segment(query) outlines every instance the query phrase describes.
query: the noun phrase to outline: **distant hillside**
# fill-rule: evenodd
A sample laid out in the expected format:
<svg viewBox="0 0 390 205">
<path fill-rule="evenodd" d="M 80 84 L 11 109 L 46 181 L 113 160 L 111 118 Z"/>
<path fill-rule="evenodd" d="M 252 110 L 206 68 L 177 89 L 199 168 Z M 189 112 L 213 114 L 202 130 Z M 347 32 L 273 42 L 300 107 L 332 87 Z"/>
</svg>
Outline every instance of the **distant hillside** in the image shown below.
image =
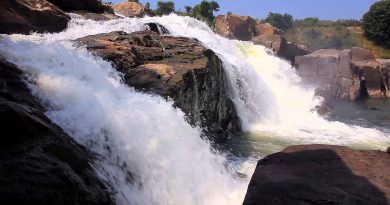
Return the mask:
<svg viewBox="0 0 390 205">
<path fill-rule="evenodd" d="M 383 58 L 390 59 L 390 49 L 386 49 L 378 45 L 376 45 L 371 41 L 364 37 L 362 28 L 359 21 L 350 20 L 330 21 L 320 21 L 315 18 L 309 18 L 307 19 L 294 21 L 292 27 L 285 32 L 284 36 L 289 41 L 305 45 L 312 50 L 316 50 L 326 48 L 331 48 L 342 49 L 354 47 L 363 47 L 372 50 L 378 58 Z"/>
</svg>

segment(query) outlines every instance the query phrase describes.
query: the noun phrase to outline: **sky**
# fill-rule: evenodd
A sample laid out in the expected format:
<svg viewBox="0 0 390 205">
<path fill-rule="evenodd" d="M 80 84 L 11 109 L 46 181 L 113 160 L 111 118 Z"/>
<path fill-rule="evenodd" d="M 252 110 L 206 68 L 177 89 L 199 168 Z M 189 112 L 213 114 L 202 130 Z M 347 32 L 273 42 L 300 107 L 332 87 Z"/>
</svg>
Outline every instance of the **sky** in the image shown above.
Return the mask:
<svg viewBox="0 0 390 205">
<path fill-rule="evenodd" d="M 221 8 L 217 14 L 225 14 L 230 11 L 236 14 L 252 16 L 257 18 L 264 19 L 269 12 L 286 13 L 291 14 L 296 19 L 301 19 L 309 17 L 317 17 L 323 20 L 352 19 L 356 19 L 358 20 L 362 18 L 363 14 L 367 12 L 372 4 L 378 0 L 216 0 L 219 4 Z M 186 5 L 192 6 L 200 2 L 202 0 L 173 0 L 176 5 L 176 10 L 183 10 Z M 139 0 L 142 3 L 150 2 L 152 8 L 155 8 L 157 0 Z M 110 0 L 114 3 L 122 2 L 124 0 Z"/>
</svg>

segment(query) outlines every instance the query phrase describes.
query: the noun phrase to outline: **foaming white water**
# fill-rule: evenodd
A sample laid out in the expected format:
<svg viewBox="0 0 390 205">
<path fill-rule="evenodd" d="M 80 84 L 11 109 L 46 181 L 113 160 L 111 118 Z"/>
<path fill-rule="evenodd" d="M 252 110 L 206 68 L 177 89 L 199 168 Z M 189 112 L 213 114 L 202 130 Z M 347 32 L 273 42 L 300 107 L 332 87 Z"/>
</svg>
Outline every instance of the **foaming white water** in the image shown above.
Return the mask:
<svg viewBox="0 0 390 205">
<path fill-rule="evenodd" d="M 74 38 L 73 35 L 88 31 L 83 26 L 76 24 L 63 33 L 55 34 L 24 36 L 20 35 L 6 36 L 0 41 L 0 55 L 4 57 L 31 75 L 35 83 L 30 86 L 34 94 L 40 98 L 47 106 L 48 110 L 47 115 L 80 143 L 85 145 L 101 157 L 101 168 L 97 169 L 100 175 L 108 181 L 117 193 L 116 197 L 119 204 L 154 205 L 152 204 L 171 205 L 187 204 L 192 205 L 233 205 L 242 203 L 246 189 L 247 180 L 237 179 L 232 172 L 226 165 L 225 157 L 213 153 L 208 142 L 201 139 L 199 129 L 193 128 L 185 122 L 183 113 L 173 108 L 171 102 L 166 102 L 163 98 L 144 94 L 136 92 L 122 83 L 118 74 L 114 70 L 109 63 L 91 55 L 84 49 L 74 48 L 68 40 Z M 96 28 L 100 32 L 117 29 L 116 25 L 112 28 Z"/>
<path fill-rule="evenodd" d="M 32 89 L 51 107 L 48 115 L 81 143 L 86 145 L 102 156 L 103 176 L 107 178 L 118 192 L 118 201 L 122 204 L 214 204 L 240 204 L 243 198 L 247 182 L 242 182 L 234 178 L 224 167 L 225 157 L 211 153 L 209 144 L 199 139 L 199 130 L 192 128 L 184 122 L 183 113 L 172 108 L 171 104 L 158 97 L 154 97 L 138 93 L 122 84 L 118 76 L 108 63 L 90 55 L 85 50 L 73 48 L 69 41 L 83 36 L 113 31 L 133 32 L 145 29 L 144 23 L 157 22 L 168 28 L 172 35 L 197 38 L 220 56 L 232 87 L 231 96 L 235 103 L 246 130 L 284 139 L 290 144 L 307 143 L 324 143 L 383 148 L 390 142 L 389 134 L 378 130 L 352 126 L 339 122 L 331 122 L 310 111 L 320 101 L 314 97 L 314 90 L 299 86 L 299 78 L 287 63 L 269 54 L 266 48 L 248 43 L 228 40 L 213 33 L 207 25 L 192 18 L 173 15 L 138 19 L 127 18 L 103 22 L 85 20 L 73 14 L 73 18 L 67 30 L 57 34 L 14 35 L 2 41 L 0 45 L 0 54 L 35 76 L 37 86 Z M 128 183 L 131 178 L 125 174 L 127 170 L 133 173 L 135 184 Z M 249 172 L 253 169 L 252 163 L 243 167 Z"/>
</svg>

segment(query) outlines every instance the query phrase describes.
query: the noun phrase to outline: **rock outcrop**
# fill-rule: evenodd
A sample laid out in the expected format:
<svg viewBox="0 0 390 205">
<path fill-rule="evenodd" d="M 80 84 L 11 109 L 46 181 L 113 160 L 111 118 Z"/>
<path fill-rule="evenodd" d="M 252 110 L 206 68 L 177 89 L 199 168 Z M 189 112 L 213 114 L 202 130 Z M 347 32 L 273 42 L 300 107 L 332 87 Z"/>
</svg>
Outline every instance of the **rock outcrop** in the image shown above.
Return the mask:
<svg viewBox="0 0 390 205">
<path fill-rule="evenodd" d="M 127 17 L 142 17 L 147 15 L 148 16 L 153 16 L 152 12 L 141 4 L 134 2 L 126 2 L 128 1 L 120 3 L 119 3 L 112 6 L 112 7 L 114 11 L 123 15 Z"/>
<path fill-rule="evenodd" d="M 353 48 L 344 50 L 326 49 L 318 50 L 308 55 L 296 57 L 295 64 L 299 74 L 306 82 L 318 87 L 318 93 L 324 97 L 328 103 L 335 99 L 340 99 L 355 100 L 364 97 L 362 93 L 368 93 L 369 96 L 374 97 L 380 97 L 380 84 L 379 80 L 381 65 L 381 63 L 375 59 L 375 57 L 371 51 L 363 48 Z M 365 78 L 365 85 L 360 85 L 359 75 Z"/>
<path fill-rule="evenodd" d="M 188 117 L 188 121 L 193 125 L 198 124 L 204 129 L 205 133 L 215 141 L 220 141 L 226 139 L 227 134 L 240 131 L 240 121 L 238 117 L 233 103 L 228 95 L 229 84 L 221 62 L 214 52 L 205 48 L 198 40 L 186 38 L 164 36 L 152 31 L 143 31 L 129 34 L 122 32 L 114 32 L 85 37 L 77 40 L 79 45 L 86 45 L 87 49 L 109 61 L 113 62 L 117 70 L 124 74 L 124 81 L 129 85 L 140 91 L 156 94 L 173 99 L 175 105 L 183 111 Z"/>
<path fill-rule="evenodd" d="M 390 154 L 380 151 L 359 151 L 350 149 L 345 147 L 326 145 L 302 145 L 300 146 L 292 146 L 287 148 L 281 152 L 270 155 L 258 162 L 255 172 L 248 187 L 248 189 L 243 205 L 252 205 L 286 204 L 303 205 L 310 204 L 315 205 L 325 204 L 344 205 L 386 205 L 390 204 L 390 165 Z"/>
<path fill-rule="evenodd" d="M 281 32 L 270 24 L 261 21 L 248 16 L 241 16 L 233 14 L 228 14 L 226 15 L 221 15 L 217 16 L 215 22 L 214 27 L 214 31 L 219 34 L 225 37 L 232 39 L 236 39 L 244 41 L 252 41 L 254 44 L 263 45 L 272 50 L 278 55 L 294 63 L 295 59 L 295 56 L 305 55 L 310 52 L 306 47 L 285 41 L 287 40 L 282 36 Z"/>
<path fill-rule="evenodd" d="M 28 34 L 31 32 L 57 32 L 61 31 L 67 27 L 67 24 L 70 19 L 70 17 L 54 5 L 50 3 L 45 0 L 2 0 L 0 3 L 0 33 L 9 34 L 17 33 Z"/>
<path fill-rule="evenodd" d="M 85 148 L 77 144 L 56 125 L 51 122 L 44 114 L 45 110 L 31 94 L 24 81 L 23 73 L 13 65 L 0 59 L 0 124 L 1 128 L 0 159 L 0 198 L 2 204 L 60 204 L 64 205 L 85 204 L 99 205 L 103 204 L 114 204 L 111 194 L 105 184 L 100 181 L 91 165 L 93 157 Z"/>
</svg>

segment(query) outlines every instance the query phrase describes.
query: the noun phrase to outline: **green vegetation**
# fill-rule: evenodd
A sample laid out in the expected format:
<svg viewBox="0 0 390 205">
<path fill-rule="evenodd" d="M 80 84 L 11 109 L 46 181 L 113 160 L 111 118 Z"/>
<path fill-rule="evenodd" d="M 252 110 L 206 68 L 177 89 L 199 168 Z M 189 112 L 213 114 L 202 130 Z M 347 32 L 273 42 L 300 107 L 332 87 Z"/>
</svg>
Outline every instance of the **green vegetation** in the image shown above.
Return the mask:
<svg viewBox="0 0 390 205">
<path fill-rule="evenodd" d="M 371 6 L 370 10 L 364 15 L 363 20 L 363 28 L 367 37 L 375 42 L 384 46 L 385 47 L 390 48 L 390 0 L 382 0 L 377 2 Z"/>
<path fill-rule="evenodd" d="M 217 2 L 213 1 L 210 1 L 204 0 L 199 4 L 195 5 L 191 12 L 186 12 L 188 13 L 193 17 L 198 19 L 204 21 L 210 25 L 212 25 L 214 21 L 214 11 L 219 11 L 220 6 L 219 5 Z"/>
<path fill-rule="evenodd" d="M 293 18 L 292 16 L 288 14 L 284 14 L 274 13 L 270 12 L 265 20 L 265 22 L 269 23 L 275 27 L 282 31 L 286 31 L 288 29 L 292 27 L 293 22 Z"/>
<path fill-rule="evenodd" d="M 341 49 L 345 49 L 353 47 L 363 47 L 372 50 L 376 54 L 378 58 L 390 58 L 390 50 L 375 44 L 374 42 L 366 38 L 363 34 L 362 25 L 363 25 L 361 21 L 345 19 L 334 21 L 320 20 L 317 18 L 308 18 L 300 20 L 295 20 L 290 29 L 286 30 L 284 34 L 285 38 L 289 41 L 304 45 L 306 45 L 309 49 L 314 50 L 329 48 Z"/>
<path fill-rule="evenodd" d="M 157 8 L 154 12 L 155 14 L 160 16 L 169 14 L 175 12 L 175 3 L 171 1 L 166 2 L 158 1 L 157 4 Z"/>
</svg>

